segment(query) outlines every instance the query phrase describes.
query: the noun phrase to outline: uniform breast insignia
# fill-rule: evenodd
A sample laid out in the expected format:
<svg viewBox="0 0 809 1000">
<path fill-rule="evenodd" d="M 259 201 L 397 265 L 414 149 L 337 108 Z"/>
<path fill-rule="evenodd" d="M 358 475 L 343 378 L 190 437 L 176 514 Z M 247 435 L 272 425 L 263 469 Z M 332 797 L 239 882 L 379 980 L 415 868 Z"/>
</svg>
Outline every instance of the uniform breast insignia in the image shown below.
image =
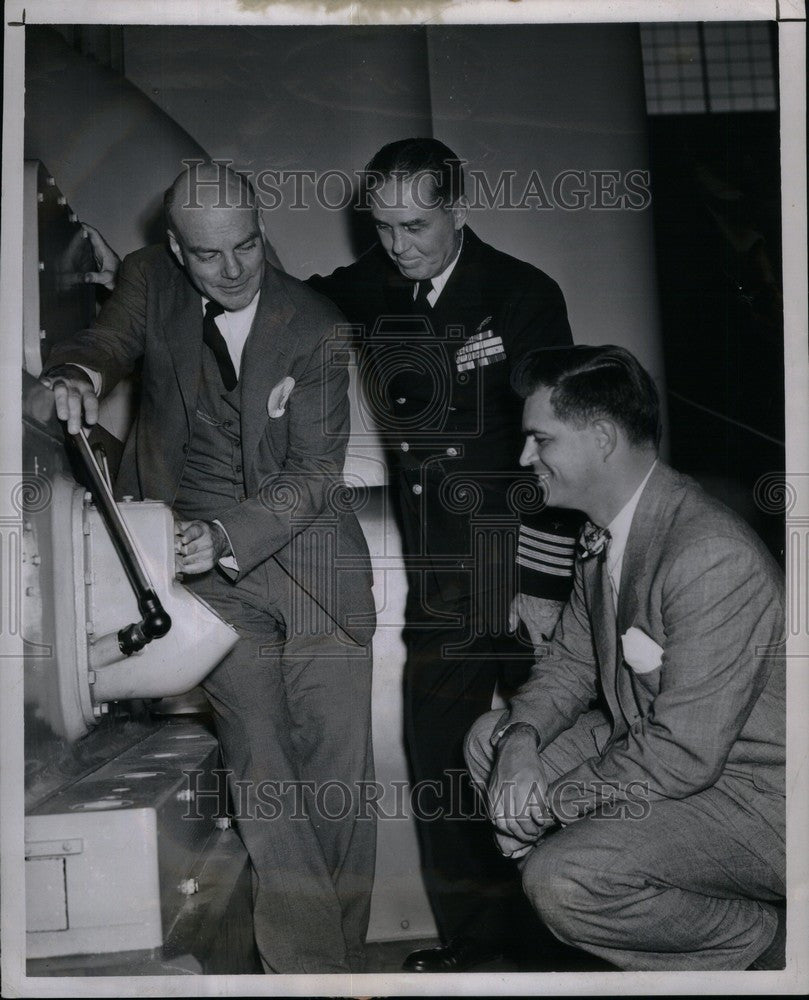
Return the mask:
<svg viewBox="0 0 809 1000">
<path fill-rule="evenodd" d="M 455 361 L 458 372 L 463 372 L 476 367 L 481 367 L 505 360 L 506 356 L 502 338 L 494 334 L 492 329 L 483 329 L 493 318 L 489 316 L 479 326 L 477 332 L 468 338 L 455 354 Z"/>
</svg>

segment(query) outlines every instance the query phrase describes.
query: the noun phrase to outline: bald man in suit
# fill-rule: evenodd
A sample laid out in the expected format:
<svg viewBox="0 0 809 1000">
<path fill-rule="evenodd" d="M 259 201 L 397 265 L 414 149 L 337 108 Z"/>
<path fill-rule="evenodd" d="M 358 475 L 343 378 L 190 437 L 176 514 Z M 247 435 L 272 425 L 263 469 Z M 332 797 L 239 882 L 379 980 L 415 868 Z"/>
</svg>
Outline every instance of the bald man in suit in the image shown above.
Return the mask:
<svg viewBox="0 0 809 1000">
<path fill-rule="evenodd" d="M 116 492 L 170 503 L 177 521 L 178 568 L 188 586 L 238 629 L 239 643 L 203 682 L 214 713 L 242 836 L 253 864 L 255 941 L 267 973 L 336 973 L 362 970 L 374 867 L 374 815 L 334 817 L 334 804 L 319 793 L 336 781 L 353 797 L 372 779 L 370 642 L 375 622 L 367 546 L 357 519 L 346 503 L 342 472 L 349 427 L 346 371 L 334 332 L 345 320 L 330 302 L 266 262 L 262 225 L 248 181 L 218 164 L 184 170 L 166 194 L 168 246 L 151 246 L 128 256 L 94 327 L 53 349 L 44 377 L 71 432 L 97 419 L 98 401 L 142 360 L 141 408 L 125 447 Z"/>
</svg>

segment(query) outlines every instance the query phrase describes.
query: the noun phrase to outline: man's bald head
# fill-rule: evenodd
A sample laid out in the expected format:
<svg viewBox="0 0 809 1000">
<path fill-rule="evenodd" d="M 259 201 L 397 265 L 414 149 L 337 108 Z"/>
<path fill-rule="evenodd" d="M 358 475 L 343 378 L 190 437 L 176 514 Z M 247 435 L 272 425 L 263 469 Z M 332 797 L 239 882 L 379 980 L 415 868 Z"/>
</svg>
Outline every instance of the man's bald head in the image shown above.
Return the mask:
<svg viewBox="0 0 809 1000">
<path fill-rule="evenodd" d="M 247 177 L 234 170 L 223 161 L 190 161 L 188 166 L 179 173 L 164 195 L 163 204 L 167 228 L 172 229 L 177 224 L 182 211 L 206 208 L 225 209 L 229 207 L 255 210 L 256 198 L 254 189 Z"/>
<path fill-rule="evenodd" d="M 195 161 L 180 173 L 164 196 L 168 240 L 173 253 L 188 275 L 190 281 L 202 295 L 222 305 L 225 310 L 232 311 L 246 307 L 260 290 L 264 271 L 264 233 L 252 186 L 247 179 L 223 163 Z"/>
</svg>

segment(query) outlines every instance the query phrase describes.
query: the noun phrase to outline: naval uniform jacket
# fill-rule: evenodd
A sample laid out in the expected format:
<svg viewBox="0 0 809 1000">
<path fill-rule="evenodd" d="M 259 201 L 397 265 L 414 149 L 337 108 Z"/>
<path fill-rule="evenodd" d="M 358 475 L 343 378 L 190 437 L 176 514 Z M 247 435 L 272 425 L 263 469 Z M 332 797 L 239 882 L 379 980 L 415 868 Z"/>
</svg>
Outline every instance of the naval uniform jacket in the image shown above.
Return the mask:
<svg viewBox="0 0 809 1000">
<path fill-rule="evenodd" d="M 313 276 L 308 283 L 333 300 L 353 325 L 365 368 L 367 392 L 380 433 L 390 452 L 400 500 L 407 555 L 432 571 L 432 584 L 447 598 L 512 586 L 506 578 L 514 561 L 513 542 L 506 543 L 502 529 L 510 523 L 512 535 L 519 517 L 536 532 L 560 535 L 556 558 L 524 576 L 536 578 L 528 588 L 539 596 L 565 600 L 570 590 L 573 545 L 580 519 L 576 512 L 537 512 L 543 503 L 534 478 L 520 471 L 522 401 L 509 385 L 512 369 L 530 350 L 572 344 L 564 297 L 555 281 L 535 267 L 490 247 L 465 227 L 461 254 L 429 316 L 414 316 L 414 283 L 404 278 L 379 244 L 350 266 L 337 269 L 329 277 Z"/>
</svg>

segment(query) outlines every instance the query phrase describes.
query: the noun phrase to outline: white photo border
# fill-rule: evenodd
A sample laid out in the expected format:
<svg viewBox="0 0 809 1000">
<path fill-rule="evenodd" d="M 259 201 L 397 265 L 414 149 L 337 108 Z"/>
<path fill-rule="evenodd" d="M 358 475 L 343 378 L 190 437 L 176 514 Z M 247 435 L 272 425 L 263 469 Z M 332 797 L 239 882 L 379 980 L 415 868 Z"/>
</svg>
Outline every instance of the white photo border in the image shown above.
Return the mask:
<svg viewBox="0 0 809 1000">
<path fill-rule="evenodd" d="M 21 442 L 17 420 L 21 399 L 22 344 L 17 332 L 22 325 L 22 182 L 25 25 L 48 23 L 282 25 L 432 24 L 619 21 L 693 21 L 766 20 L 779 22 L 783 270 L 787 444 L 786 473 L 809 474 L 809 365 L 807 359 L 805 60 L 805 4 L 798 0 L 682 0 L 651 5 L 647 0 L 579 0 L 523 0 L 518 4 L 487 0 L 415 0 L 411 2 L 322 2 L 278 3 L 266 0 L 16 0 L 5 5 L 3 137 L 2 256 L 0 260 L 0 321 L 3 332 L 1 448 L 3 469 L 22 469 Z M 782 972 L 567 973 L 428 975 L 284 976 L 181 976 L 28 978 L 25 971 L 23 824 L 22 640 L 20 635 L 1 635 L 4 653 L 0 675 L 0 771 L 2 895 L 2 963 L 4 996 L 254 995 L 258 996 L 511 995 L 789 994 L 809 991 L 809 952 L 801 945 L 809 939 L 809 784 L 806 780 L 809 747 L 809 634 L 789 636 L 787 805 L 789 900 L 787 969 Z M 809 534 L 809 493 L 803 490 L 789 517 Z M 800 567 L 809 562 L 807 549 L 798 554 Z M 809 570 L 798 583 L 809 583 Z"/>
</svg>

